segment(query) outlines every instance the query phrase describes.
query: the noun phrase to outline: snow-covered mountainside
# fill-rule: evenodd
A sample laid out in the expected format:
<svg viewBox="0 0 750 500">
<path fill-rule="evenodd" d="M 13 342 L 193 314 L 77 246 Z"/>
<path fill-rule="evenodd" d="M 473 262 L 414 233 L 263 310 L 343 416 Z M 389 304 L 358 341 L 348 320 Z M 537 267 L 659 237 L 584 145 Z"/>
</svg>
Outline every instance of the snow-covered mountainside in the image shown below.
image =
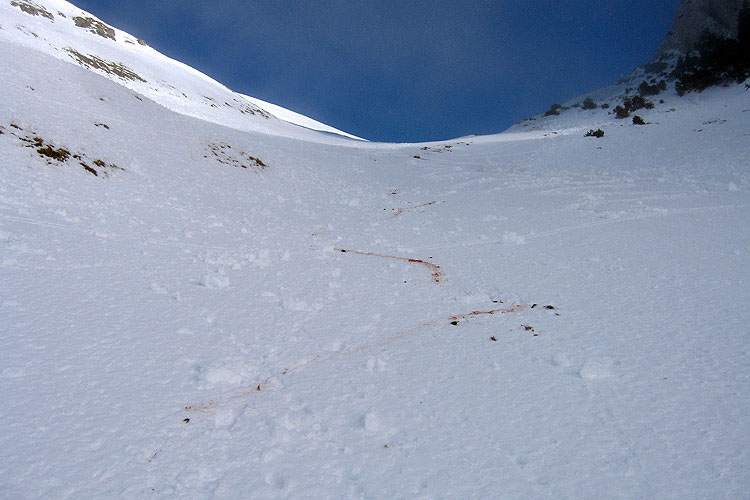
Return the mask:
<svg viewBox="0 0 750 500">
<path fill-rule="evenodd" d="M 60 0 L 0 1 L 0 498 L 59 498 L 594 499 L 688 499 L 745 498 L 750 490 L 748 455 L 750 292 L 750 101 L 744 84 L 678 97 L 669 89 L 655 98 L 655 108 L 638 110 L 646 125 L 618 119 L 602 108 L 569 110 L 503 134 L 424 144 L 375 144 L 318 132 L 265 116 L 261 109 L 193 71 L 166 61 L 117 30 L 115 42 L 75 26 L 80 11 Z M 590 129 L 602 129 L 605 137 L 583 137 Z"/>
<path fill-rule="evenodd" d="M 355 139 L 359 138 L 283 108 L 233 92 L 209 77 L 148 47 L 145 42 L 102 22 L 94 16 L 63 0 L 46 0 L 42 2 L 27 0 L 3 0 L 0 4 L 1 23 L 0 40 L 18 45 L 78 64 L 111 79 L 173 111 L 244 131 L 264 131 L 271 134 L 298 137 L 309 136 L 298 128 L 303 127 Z"/>
</svg>

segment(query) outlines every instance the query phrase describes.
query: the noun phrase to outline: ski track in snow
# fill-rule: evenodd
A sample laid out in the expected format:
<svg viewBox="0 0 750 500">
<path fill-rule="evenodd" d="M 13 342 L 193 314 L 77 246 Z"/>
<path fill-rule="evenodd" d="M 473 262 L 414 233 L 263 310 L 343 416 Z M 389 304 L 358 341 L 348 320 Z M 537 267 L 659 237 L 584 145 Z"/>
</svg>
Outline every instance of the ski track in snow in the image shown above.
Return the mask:
<svg viewBox="0 0 750 500">
<path fill-rule="evenodd" d="M 405 212 L 434 205 L 438 203 L 437 201 L 432 201 L 418 205 L 409 207 L 397 208 L 391 209 L 394 213 L 387 219 L 394 219 L 400 216 Z"/>
<path fill-rule="evenodd" d="M 750 208 L 750 204 L 743 204 L 739 205 L 721 205 L 715 206 L 697 207 L 675 210 L 663 210 L 663 213 L 656 213 L 652 214 L 627 217 L 620 217 L 612 220 L 596 221 L 553 229 L 547 231 L 531 232 L 521 236 L 525 239 L 529 239 L 542 238 L 568 232 L 608 225 L 656 218 L 660 218 L 721 210 L 730 210 Z M 426 251 L 483 245 L 503 243 L 503 239 L 488 239 L 475 241 L 458 243 L 454 244 L 425 247 L 419 247 L 417 251 Z"/>
<path fill-rule="evenodd" d="M 460 320 L 468 320 L 475 317 L 487 315 L 502 315 L 521 312 L 537 308 L 537 304 L 530 305 L 524 304 L 515 304 L 509 307 L 493 309 L 485 311 L 474 311 L 447 316 L 438 319 L 426 321 L 407 329 L 388 336 L 379 341 L 350 348 L 344 351 L 321 353 L 308 360 L 303 361 L 293 366 L 278 369 L 261 380 L 241 389 L 232 395 L 218 398 L 212 398 L 206 403 L 185 405 L 184 412 L 208 412 L 237 403 L 266 391 L 271 380 L 278 379 L 294 374 L 315 364 L 330 362 L 346 356 L 365 353 L 379 349 L 383 350 L 387 347 L 410 336 L 425 330 L 439 328 L 447 324 L 458 326 Z M 552 305 L 538 308 L 540 309 L 555 309 Z M 502 301 L 492 301 L 497 304 Z"/>
</svg>

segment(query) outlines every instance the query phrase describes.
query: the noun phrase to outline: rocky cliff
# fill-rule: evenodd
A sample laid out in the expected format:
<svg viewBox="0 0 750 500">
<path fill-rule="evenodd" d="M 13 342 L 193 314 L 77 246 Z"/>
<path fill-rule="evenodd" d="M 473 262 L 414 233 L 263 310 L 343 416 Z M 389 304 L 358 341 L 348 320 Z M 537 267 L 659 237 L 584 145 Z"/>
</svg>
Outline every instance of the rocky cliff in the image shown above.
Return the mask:
<svg viewBox="0 0 750 500">
<path fill-rule="evenodd" d="M 723 37 L 734 38 L 737 34 L 737 22 L 738 14 L 746 0 L 683 0 L 676 12 L 673 26 L 657 53 L 657 58 L 667 55 L 673 51 L 688 52 L 696 48 L 702 34 L 706 31 Z"/>
</svg>

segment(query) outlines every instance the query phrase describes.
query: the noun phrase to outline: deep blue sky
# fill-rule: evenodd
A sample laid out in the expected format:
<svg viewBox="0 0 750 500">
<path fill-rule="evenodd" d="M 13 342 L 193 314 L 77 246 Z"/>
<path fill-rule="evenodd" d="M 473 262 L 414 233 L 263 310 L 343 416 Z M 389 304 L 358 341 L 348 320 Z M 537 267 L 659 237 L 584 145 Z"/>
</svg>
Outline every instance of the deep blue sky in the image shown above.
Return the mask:
<svg viewBox="0 0 750 500">
<path fill-rule="evenodd" d="M 113 25 L 147 41 L 152 47 L 205 73 L 234 90 L 272 102 L 367 139 L 398 142 L 448 139 L 469 134 L 498 132 L 524 118 L 545 110 L 548 106 L 610 83 L 651 58 L 669 29 L 679 0 L 501 0 L 489 1 L 397 0 L 257 0 L 73 0 L 73 3 Z"/>
</svg>

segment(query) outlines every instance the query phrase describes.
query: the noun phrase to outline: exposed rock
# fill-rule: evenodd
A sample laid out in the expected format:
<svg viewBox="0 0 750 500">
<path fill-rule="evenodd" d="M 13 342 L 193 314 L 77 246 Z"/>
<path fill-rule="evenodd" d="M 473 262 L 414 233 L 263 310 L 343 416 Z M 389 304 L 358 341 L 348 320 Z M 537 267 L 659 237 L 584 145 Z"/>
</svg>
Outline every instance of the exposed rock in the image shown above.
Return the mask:
<svg viewBox="0 0 750 500">
<path fill-rule="evenodd" d="M 700 41 L 702 34 L 706 31 L 725 38 L 735 38 L 737 34 L 737 20 L 739 12 L 746 0 L 683 0 L 677 10 L 674 20 L 674 25 L 668 34 L 666 39 L 658 49 L 656 57 L 666 56 L 672 51 L 686 53 L 695 49 Z"/>
<path fill-rule="evenodd" d="M 115 41 L 115 30 L 102 22 L 91 17 L 74 17 L 73 19 L 77 27 L 88 29 L 92 33 Z"/>
<path fill-rule="evenodd" d="M 54 15 L 47 11 L 45 7 L 38 5 L 28 0 L 24 0 L 16 1 L 15 0 L 10 2 L 11 5 L 19 8 L 25 13 L 34 16 L 40 16 L 48 18 L 54 22 Z"/>
<path fill-rule="evenodd" d="M 117 63 L 104 60 L 93 54 L 86 55 L 82 54 L 74 49 L 68 47 L 64 49 L 70 54 L 70 56 L 74 59 L 82 66 L 88 69 L 96 69 L 106 73 L 115 75 L 124 80 L 140 81 L 147 84 L 146 80 L 141 77 L 126 66 L 121 63 Z"/>
</svg>

